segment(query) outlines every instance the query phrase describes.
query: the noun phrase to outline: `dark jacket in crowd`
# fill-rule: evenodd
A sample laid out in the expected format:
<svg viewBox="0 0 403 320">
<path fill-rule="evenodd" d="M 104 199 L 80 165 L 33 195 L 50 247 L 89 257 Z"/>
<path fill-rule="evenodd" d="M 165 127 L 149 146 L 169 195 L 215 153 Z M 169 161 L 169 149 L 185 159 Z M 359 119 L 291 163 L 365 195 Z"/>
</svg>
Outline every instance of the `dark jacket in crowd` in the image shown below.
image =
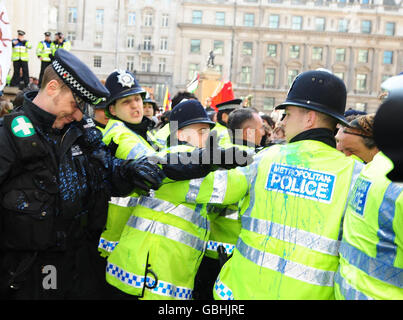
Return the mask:
<svg viewBox="0 0 403 320">
<path fill-rule="evenodd" d="M 111 196 L 127 196 L 134 188 L 127 161 L 114 158 L 102 141 L 102 135 L 89 118 L 67 125 L 61 130 L 52 128 L 55 116 L 44 111 L 33 103 L 36 92 L 31 92 L 26 94 L 22 112 L 13 114 L 0 127 L 0 296 L 7 298 L 38 299 L 99 298 L 98 279 L 94 274 L 92 256 L 96 255 L 97 241 L 106 221 L 105 208 Z M 36 134 L 30 136 L 16 137 L 11 128 L 17 124 L 10 121 L 24 115 L 32 124 Z M 57 281 L 46 280 L 46 273 L 54 269 L 57 273 Z"/>
</svg>

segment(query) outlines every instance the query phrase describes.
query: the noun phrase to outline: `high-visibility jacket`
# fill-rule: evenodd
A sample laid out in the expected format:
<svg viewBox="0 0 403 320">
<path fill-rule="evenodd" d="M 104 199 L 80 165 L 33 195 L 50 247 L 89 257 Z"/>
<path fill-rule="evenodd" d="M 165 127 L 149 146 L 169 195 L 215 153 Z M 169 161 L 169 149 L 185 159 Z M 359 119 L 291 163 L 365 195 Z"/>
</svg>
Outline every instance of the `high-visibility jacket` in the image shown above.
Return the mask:
<svg viewBox="0 0 403 320">
<path fill-rule="evenodd" d="M 343 226 L 343 237 L 340 248 L 340 266 L 335 278 L 335 290 L 337 299 L 403 299 L 403 183 L 392 183 L 386 176 L 393 169 L 393 163 L 380 151 L 364 168 L 356 182 L 349 200 Z"/>
<path fill-rule="evenodd" d="M 42 61 L 49 62 L 51 61 L 51 57 L 53 50 L 54 43 L 50 41 L 48 42 L 44 40 L 39 42 L 36 50 L 36 54 L 39 58 L 42 57 Z"/>
<path fill-rule="evenodd" d="M 28 49 L 30 49 L 33 47 L 32 46 L 28 40 L 19 41 L 18 39 L 13 39 L 14 42 L 14 40 L 18 40 L 18 44 L 12 44 L 12 61 L 16 61 L 20 60 L 23 61 L 27 61 L 29 60 Z"/>
<path fill-rule="evenodd" d="M 229 134 L 227 127 L 217 122 L 212 131 L 216 131 L 217 132 L 217 136 L 218 144 L 219 146 L 224 148 L 232 144 L 230 135 Z"/>
<path fill-rule="evenodd" d="M 227 205 L 211 204 L 207 205 L 207 210 L 209 214 L 210 222 L 210 236 L 207 245 L 206 256 L 214 259 L 218 259 L 218 247 L 223 246 L 226 252 L 227 256 L 231 255 L 235 247 L 241 228 L 241 221 L 239 213 L 238 202 L 233 204 Z M 241 145 L 234 145 L 235 146 L 242 150 L 248 150 L 252 152 L 253 148 Z M 226 144 L 226 148 L 233 146 L 233 144 Z M 224 193 L 225 189 L 220 191 Z"/>
<path fill-rule="evenodd" d="M 305 140 L 282 145 L 275 145 L 263 150 L 256 155 L 253 163 L 247 167 L 230 170 L 226 177 L 221 177 L 221 185 L 215 189 L 226 190 L 225 194 L 219 193 L 218 195 L 206 193 L 202 186 L 211 184 L 216 172 L 210 173 L 195 191 L 193 199 L 197 203 L 216 203 L 229 204 L 242 200 L 241 209 L 241 217 L 242 229 L 232 256 L 222 268 L 214 288 L 214 298 L 219 299 L 334 299 L 333 279 L 338 267 L 338 251 L 342 217 L 346 206 L 348 193 L 363 165 L 324 143 L 312 140 Z"/>
<path fill-rule="evenodd" d="M 62 43 L 57 42 L 53 42 L 52 51 L 53 49 L 52 55 L 55 55 L 56 50 L 61 48 L 67 51 L 70 51 L 71 49 L 71 42 L 69 40 L 65 39 L 64 39 Z"/>
<path fill-rule="evenodd" d="M 168 139 L 170 135 L 170 127 L 169 123 L 168 123 L 158 130 L 151 130 L 152 132 L 152 137 L 154 142 L 160 149 L 161 150 L 167 147 L 168 141 Z"/>
<path fill-rule="evenodd" d="M 204 254 L 209 233 L 209 223 L 205 205 L 189 204 L 187 198 L 191 199 L 201 179 L 182 181 L 173 181 L 166 178 L 163 185 L 150 196 L 140 196 L 136 207 L 133 208 L 131 216 L 123 230 L 118 244 L 108 258 L 107 264 L 106 277 L 107 282 L 128 294 L 137 295 L 144 299 L 191 299 L 193 290 L 195 276 Z M 160 151 L 159 155 L 169 152 L 183 152 L 192 151 L 193 147 L 182 145 Z M 172 200 L 174 195 L 181 195 L 181 201 Z"/>
<path fill-rule="evenodd" d="M 116 157 L 122 159 L 135 159 L 141 156 L 154 154 L 155 152 L 151 145 L 142 137 L 131 130 L 122 122 L 111 118 L 103 131 L 103 142 L 109 146 L 117 146 L 115 154 Z M 130 216 L 132 208 L 137 204 L 138 196 L 137 192 L 134 192 L 126 198 L 112 197 L 109 203 L 106 227 L 100 238 L 98 249 L 103 257 L 110 254 L 118 243 L 122 230 Z"/>
</svg>

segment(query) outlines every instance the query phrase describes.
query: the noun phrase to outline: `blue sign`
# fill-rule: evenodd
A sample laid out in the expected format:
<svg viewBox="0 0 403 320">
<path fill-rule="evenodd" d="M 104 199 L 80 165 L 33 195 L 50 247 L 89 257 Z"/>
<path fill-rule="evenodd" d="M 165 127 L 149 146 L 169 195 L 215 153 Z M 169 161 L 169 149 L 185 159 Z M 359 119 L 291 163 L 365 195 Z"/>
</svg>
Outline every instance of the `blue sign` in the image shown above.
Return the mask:
<svg viewBox="0 0 403 320">
<path fill-rule="evenodd" d="M 266 190 L 274 191 L 309 199 L 321 202 L 330 203 L 332 199 L 333 191 L 335 186 L 336 176 L 328 173 L 299 167 L 280 164 L 272 164 L 268 177 L 266 185 Z"/>
<path fill-rule="evenodd" d="M 370 181 L 365 180 L 360 177 L 359 177 L 356 182 L 353 189 L 349 203 L 349 207 L 350 207 L 358 214 L 362 216 L 363 216 L 366 202 L 369 189 L 370 189 L 371 183 Z"/>
</svg>

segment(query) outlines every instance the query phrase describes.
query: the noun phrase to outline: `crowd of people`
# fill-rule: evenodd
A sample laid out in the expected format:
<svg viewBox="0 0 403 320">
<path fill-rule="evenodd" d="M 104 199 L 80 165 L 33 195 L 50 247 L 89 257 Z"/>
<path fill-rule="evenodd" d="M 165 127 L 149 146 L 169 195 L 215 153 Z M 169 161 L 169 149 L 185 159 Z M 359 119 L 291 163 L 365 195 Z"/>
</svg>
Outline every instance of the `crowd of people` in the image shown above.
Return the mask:
<svg viewBox="0 0 403 320">
<path fill-rule="evenodd" d="M 76 56 L 59 47 L 43 71 L 39 91 L 24 91 L 13 110 L 8 108 L 0 123 L 0 210 L 0 296 L 6 299 L 176 299 L 184 300 L 317 299 L 403 299 L 403 237 L 402 185 L 403 177 L 401 145 L 392 139 L 403 139 L 401 123 L 403 88 L 388 93 L 375 115 L 346 109 L 347 90 L 343 81 L 327 70 L 308 70 L 296 76 L 284 102 L 277 106 L 273 117 L 261 113 L 253 107 L 243 107 L 241 99 L 225 100 L 214 108 L 205 107 L 191 92 L 178 92 L 172 100 L 172 110 L 163 113 L 129 70 L 116 70 L 102 82 Z"/>
</svg>

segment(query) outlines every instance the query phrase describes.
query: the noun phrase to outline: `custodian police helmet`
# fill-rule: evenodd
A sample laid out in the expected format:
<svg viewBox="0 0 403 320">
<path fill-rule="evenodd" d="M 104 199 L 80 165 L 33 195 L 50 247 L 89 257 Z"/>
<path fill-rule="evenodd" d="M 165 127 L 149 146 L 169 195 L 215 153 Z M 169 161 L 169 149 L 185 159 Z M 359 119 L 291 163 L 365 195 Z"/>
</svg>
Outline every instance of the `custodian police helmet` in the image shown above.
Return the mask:
<svg viewBox="0 0 403 320">
<path fill-rule="evenodd" d="M 176 121 L 175 125 L 172 125 L 171 126 L 171 135 L 176 129 L 180 129 L 186 126 L 197 123 L 204 123 L 209 124 L 211 128 L 215 125 L 215 122 L 211 121 L 206 111 L 200 102 L 192 99 L 193 100 L 187 100 L 178 104 L 172 109 L 169 120 L 171 125 L 173 121 Z"/>
<path fill-rule="evenodd" d="M 129 71 L 121 70 L 117 70 L 110 74 L 106 80 L 105 87 L 109 90 L 111 95 L 107 101 L 107 105 L 106 112 L 108 116 L 109 110 L 109 106 L 119 99 L 136 94 L 140 94 L 143 100 L 146 96 L 146 92 L 139 84 L 133 73 Z"/>
<path fill-rule="evenodd" d="M 316 70 L 302 72 L 295 78 L 291 86 L 287 95 L 286 101 L 276 107 L 276 109 L 284 109 L 288 106 L 294 106 L 301 107 L 323 113 L 336 119 L 341 123 L 348 126 L 348 123 L 344 116 L 347 92 L 344 82 L 338 77 L 328 71 Z"/>
<path fill-rule="evenodd" d="M 379 150 L 381 151 L 393 162 L 394 166 L 393 170 L 386 175 L 390 180 L 402 182 L 403 180 L 403 101 L 403 89 L 396 89 L 390 91 L 386 100 L 382 103 L 377 111 L 374 119 L 373 132 L 375 142 Z"/>
</svg>

